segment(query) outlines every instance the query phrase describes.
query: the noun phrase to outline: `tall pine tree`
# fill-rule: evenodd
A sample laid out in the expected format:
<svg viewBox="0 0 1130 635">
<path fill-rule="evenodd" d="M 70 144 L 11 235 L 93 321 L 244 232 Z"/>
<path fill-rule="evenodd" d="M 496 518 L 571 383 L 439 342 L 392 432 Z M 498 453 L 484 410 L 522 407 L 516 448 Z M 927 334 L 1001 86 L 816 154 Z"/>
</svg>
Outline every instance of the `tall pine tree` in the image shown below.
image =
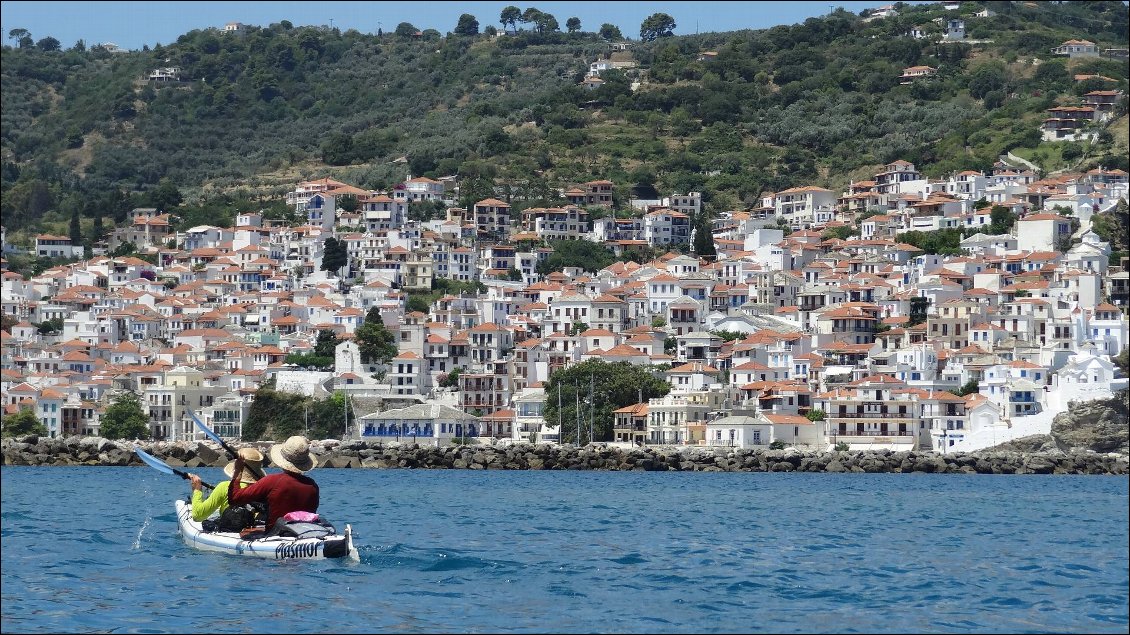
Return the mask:
<svg viewBox="0 0 1130 635">
<path fill-rule="evenodd" d="M 321 271 L 336 272 L 348 263 L 348 254 L 344 242 L 334 237 L 329 237 L 324 242 L 324 249 L 321 267 Z"/>
<path fill-rule="evenodd" d="M 694 230 L 694 238 L 692 246 L 694 253 L 700 257 L 712 257 L 716 256 L 716 250 L 710 225 L 704 214 L 700 214 Z"/>
<path fill-rule="evenodd" d="M 81 228 L 79 206 L 74 206 L 72 209 L 69 228 L 69 237 L 73 245 L 79 245 L 83 244 L 83 238 Z"/>
</svg>

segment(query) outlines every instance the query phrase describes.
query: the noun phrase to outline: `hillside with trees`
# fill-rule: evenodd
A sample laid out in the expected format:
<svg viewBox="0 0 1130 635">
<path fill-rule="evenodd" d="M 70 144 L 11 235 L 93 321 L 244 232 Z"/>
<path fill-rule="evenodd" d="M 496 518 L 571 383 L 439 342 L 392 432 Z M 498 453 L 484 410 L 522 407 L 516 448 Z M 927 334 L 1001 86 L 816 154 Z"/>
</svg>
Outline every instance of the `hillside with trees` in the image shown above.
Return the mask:
<svg viewBox="0 0 1130 635">
<path fill-rule="evenodd" d="M 0 55 L 2 114 L 0 118 L 0 208 L 8 231 L 55 229 L 93 243 L 137 205 L 174 209 L 184 224 L 227 224 L 236 211 L 264 208 L 279 218 L 289 214 L 278 199 L 299 180 L 330 176 L 370 189 L 388 188 L 408 176 L 459 176 L 465 197 L 500 195 L 514 202 L 513 212 L 532 205 L 559 203 L 559 189 L 596 178 L 614 180 L 620 206 L 637 191 L 703 192 L 707 212 L 752 207 L 761 192 L 808 184 L 838 189 L 895 159 L 910 160 L 931 178 L 966 169 L 986 170 L 1008 150 L 1055 167 L 1128 169 L 1125 138 L 1102 129 L 1094 143 L 1042 142 L 1039 127 L 1050 106 L 1079 104 L 1085 91 L 1128 88 L 1126 60 L 1056 57 L 1050 50 L 1068 39 L 1087 39 L 1106 49 L 1127 47 L 1127 10 L 1123 3 L 965 2 L 954 12 L 939 4 L 896 5 L 899 15 L 877 19 L 840 10 L 799 24 L 730 32 L 680 36 L 676 16 L 656 13 L 643 22 L 625 52 L 639 67 L 604 71 L 595 91 L 581 85 L 592 61 L 610 56 L 613 42 L 623 42 L 619 28 L 512 6 L 497 16 L 453 15 L 448 35 L 403 23 L 390 33 L 375 33 L 278 23 L 233 34 L 216 29 L 195 30 L 146 51 L 116 52 L 78 42 L 67 49 L 49 35 L 14 29 Z M 947 18 L 965 19 L 968 41 L 939 43 Z M 900 84 L 903 70 L 916 65 L 936 69 L 934 76 Z M 1114 131 L 1125 131 L 1126 97 L 1116 109 Z M 176 69 L 169 82 L 148 79 L 157 69 Z"/>
</svg>

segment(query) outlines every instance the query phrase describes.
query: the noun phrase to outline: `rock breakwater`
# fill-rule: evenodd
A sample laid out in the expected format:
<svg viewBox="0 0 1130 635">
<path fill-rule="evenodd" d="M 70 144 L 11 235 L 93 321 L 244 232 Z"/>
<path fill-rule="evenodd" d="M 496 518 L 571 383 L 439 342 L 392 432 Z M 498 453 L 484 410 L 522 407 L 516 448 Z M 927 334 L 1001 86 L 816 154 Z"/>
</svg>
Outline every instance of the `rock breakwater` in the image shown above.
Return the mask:
<svg viewBox="0 0 1130 635">
<path fill-rule="evenodd" d="M 944 455 L 928 452 L 876 450 L 868 451 L 823 451 L 794 449 L 770 450 L 696 447 L 658 447 L 624 448 L 598 444 L 586 446 L 517 444 L 496 446 L 474 445 L 437 447 L 408 444 L 326 440 L 311 443 L 320 468 L 523 470 L 681 471 L 728 472 L 925 473 L 970 474 L 1072 474 L 1127 475 L 1130 471 L 1126 455 L 1078 451 L 1066 452 L 1056 449 L 1034 452 L 989 450 Z M 60 466 L 144 466 L 133 450 L 136 445 L 176 468 L 222 467 L 229 460 L 218 446 L 210 442 L 123 442 L 94 437 L 44 438 L 32 436 L 0 440 L 3 465 Z M 266 454 L 271 443 L 240 443 L 238 447 L 257 447 Z"/>
</svg>

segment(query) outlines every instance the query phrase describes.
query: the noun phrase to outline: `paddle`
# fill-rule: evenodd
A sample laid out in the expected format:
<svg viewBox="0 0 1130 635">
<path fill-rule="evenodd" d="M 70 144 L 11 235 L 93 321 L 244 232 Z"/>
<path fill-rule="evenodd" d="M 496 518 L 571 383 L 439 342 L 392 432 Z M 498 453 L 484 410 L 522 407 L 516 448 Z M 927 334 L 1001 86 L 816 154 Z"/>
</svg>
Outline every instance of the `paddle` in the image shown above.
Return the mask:
<svg viewBox="0 0 1130 635">
<path fill-rule="evenodd" d="M 196 426 L 202 430 L 210 439 L 218 443 L 228 454 L 231 459 L 237 458 L 237 452 L 220 437 L 200 420 L 191 409 L 187 409 L 188 412 Z M 245 463 L 245 468 L 258 479 L 262 479 L 265 475 L 261 468 Z"/>
<path fill-rule="evenodd" d="M 144 451 L 138 446 L 133 449 L 141 460 L 151 467 L 159 471 L 167 474 L 179 476 L 186 480 L 190 480 L 189 474 L 183 471 L 175 469 Z M 213 485 L 202 481 L 201 485 L 209 489 L 214 489 Z"/>
</svg>

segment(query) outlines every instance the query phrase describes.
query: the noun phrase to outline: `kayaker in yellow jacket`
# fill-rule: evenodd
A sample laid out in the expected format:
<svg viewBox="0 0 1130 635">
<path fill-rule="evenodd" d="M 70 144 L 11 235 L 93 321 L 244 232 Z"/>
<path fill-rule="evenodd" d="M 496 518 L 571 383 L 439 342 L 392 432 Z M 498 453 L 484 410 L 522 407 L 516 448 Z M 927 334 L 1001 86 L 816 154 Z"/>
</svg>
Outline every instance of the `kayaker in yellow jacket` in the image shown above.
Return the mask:
<svg viewBox="0 0 1130 635">
<path fill-rule="evenodd" d="M 215 514 L 221 514 L 229 507 L 228 491 L 231 481 L 222 481 L 215 486 L 211 494 L 206 500 L 203 496 L 202 481 L 198 475 L 189 473 L 192 488 L 191 507 L 191 516 L 193 521 L 200 522 Z M 253 470 L 245 469 L 240 472 L 240 483 L 246 485 L 254 484 L 258 479 L 250 472 L 257 472 L 262 473 L 262 464 L 264 457 L 259 451 L 253 448 L 241 448 L 239 454 L 245 464 L 253 465 L 257 469 Z M 235 461 L 233 460 L 224 467 L 224 472 L 230 479 L 234 472 Z"/>
</svg>

